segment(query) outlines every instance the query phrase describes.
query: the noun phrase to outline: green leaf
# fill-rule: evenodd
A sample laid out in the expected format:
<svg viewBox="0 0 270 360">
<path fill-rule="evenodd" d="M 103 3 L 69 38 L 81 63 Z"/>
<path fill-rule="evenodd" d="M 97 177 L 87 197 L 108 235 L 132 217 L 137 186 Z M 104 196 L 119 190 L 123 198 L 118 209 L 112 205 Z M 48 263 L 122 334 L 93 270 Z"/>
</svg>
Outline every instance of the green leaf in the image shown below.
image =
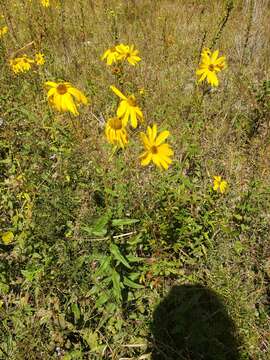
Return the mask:
<svg viewBox="0 0 270 360">
<path fill-rule="evenodd" d="M 90 226 L 86 226 L 82 229 L 90 235 L 93 236 L 102 237 L 106 235 L 107 233 L 107 226 L 111 216 L 110 213 L 106 213 L 98 219 Z"/>
<path fill-rule="evenodd" d="M 243 243 L 242 245 L 241 241 L 236 241 L 234 245 L 234 249 L 237 254 L 239 255 L 243 252 L 244 248 Z"/>
<path fill-rule="evenodd" d="M 123 283 L 127 286 L 135 289 L 140 289 L 144 288 L 144 286 L 136 283 L 129 279 L 130 278 L 124 277 Z"/>
<path fill-rule="evenodd" d="M 137 280 L 141 275 L 141 273 L 136 273 L 133 272 L 128 274 L 129 275 L 129 279 L 133 281 Z"/>
<path fill-rule="evenodd" d="M 128 262 L 121 253 L 119 249 L 116 244 L 113 244 L 113 242 L 110 246 L 110 250 L 115 259 L 122 263 L 125 266 L 130 269 L 131 269 L 131 267 Z"/>
<path fill-rule="evenodd" d="M 142 242 L 142 238 L 141 234 L 138 234 L 138 235 L 127 240 L 127 243 L 132 246 L 134 246 Z"/>
<path fill-rule="evenodd" d="M 38 269 L 32 268 L 34 269 L 31 269 L 21 270 L 22 275 L 24 276 L 27 281 L 32 282 L 32 281 L 37 279 L 39 275 L 42 271 L 42 268 Z"/>
<path fill-rule="evenodd" d="M 108 294 L 104 293 L 101 293 L 103 294 L 99 297 L 95 303 L 96 308 L 98 308 L 104 304 L 109 300 L 109 298 Z"/>
<path fill-rule="evenodd" d="M 97 332 L 93 332 L 89 329 L 83 329 L 81 332 L 83 338 L 87 343 L 91 350 L 91 351 L 95 351 L 98 347 L 99 346 L 98 339 L 98 334 Z"/>
<path fill-rule="evenodd" d="M 8 294 L 9 290 L 9 285 L 4 283 L 0 281 L 0 293 L 1 295 L 6 294 L 4 295 Z"/>
<path fill-rule="evenodd" d="M 30 111 L 29 110 L 22 107 L 19 110 L 22 114 L 26 116 L 30 121 L 38 122 L 39 120 L 39 119 L 36 115 L 36 114 Z"/>
<path fill-rule="evenodd" d="M 112 222 L 112 226 L 116 226 L 114 227 L 120 226 L 129 225 L 139 222 L 139 220 L 135 219 L 123 218 L 125 219 L 113 219 Z"/>
<path fill-rule="evenodd" d="M 74 315 L 76 321 L 80 319 L 81 313 L 80 315 L 80 310 L 77 303 L 73 303 L 72 305 L 71 303 L 71 309 Z"/>
<path fill-rule="evenodd" d="M 81 350 L 73 350 L 72 352 L 66 353 L 62 359 L 65 360 L 77 360 L 82 359 L 82 354 Z"/>
<path fill-rule="evenodd" d="M 114 270 L 113 269 L 112 275 L 113 289 L 113 293 L 115 297 L 118 301 L 121 301 L 122 297 L 121 291 L 122 285 L 122 284 L 120 280 L 120 275 Z"/>
<path fill-rule="evenodd" d="M 110 264 L 111 260 L 111 256 L 106 256 L 102 262 L 99 268 L 96 272 L 95 275 L 98 276 L 106 274 L 108 271 L 109 269 L 111 273 L 111 268 Z"/>
<path fill-rule="evenodd" d="M 127 255 L 126 257 L 129 262 L 140 262 L 145 261 L 145 258 L 139 257 L 132 255 Z"/>
</svg>

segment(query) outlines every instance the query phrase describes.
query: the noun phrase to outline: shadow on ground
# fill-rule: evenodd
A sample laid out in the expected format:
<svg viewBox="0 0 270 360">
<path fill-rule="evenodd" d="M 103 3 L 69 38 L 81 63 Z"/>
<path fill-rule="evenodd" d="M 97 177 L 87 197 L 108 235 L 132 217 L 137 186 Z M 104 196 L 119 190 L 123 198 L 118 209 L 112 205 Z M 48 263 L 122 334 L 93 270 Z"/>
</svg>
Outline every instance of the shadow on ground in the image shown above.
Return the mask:
<svg viewBox="0 0 270 360">
<path fill-rule="evenodd" d="M 236 330 L 233 322 L 228 314 L 221 298 L 214 292 L 198 284 L 199 285 L 190 285 L 174 286 L 166 297 L 156 308 L 153 315 L 153 321 L 151 325 L 151 331 L 153 335 L 152 356 L 152 360 L 239 360 L 238 345 Z"/>
</svg>

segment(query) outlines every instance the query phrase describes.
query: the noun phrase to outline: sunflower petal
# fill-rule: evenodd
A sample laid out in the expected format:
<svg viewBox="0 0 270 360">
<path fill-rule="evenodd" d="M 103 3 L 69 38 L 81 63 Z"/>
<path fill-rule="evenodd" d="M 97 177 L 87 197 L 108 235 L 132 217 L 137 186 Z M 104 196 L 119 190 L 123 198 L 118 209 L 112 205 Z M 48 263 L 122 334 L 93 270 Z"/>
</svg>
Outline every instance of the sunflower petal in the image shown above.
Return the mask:
<svg viewBox="0 0 270 360">
<path fill-rule="evenodd" d="M 147 152 L 147 151 L 145 152 L 139 157 L 141 161 L 141 165 L 143 166 L 147 166 L 150 162 L 152 158 L 152 156 L 151 152 Z"/>
<path fill-rule="evenodd" d="M 111 84 L 110 88 L 117 96 L 123 100 L 127 100 L 127 97 L 119 90 L 114 86 L 112 85 Z"/>
<path fill-rule="evenodd" d="M 158 136 L 155 142 L 156 146 L 158 146 L 162 144 L 170 134 L 170 132 L 166 130 L 164 131 L 162 131 Z"/>
<path fill-rule="evenodd" d="M 54 82 L 50 81 L 48 81 L 44 83 L 46 84 L 44 85 L 49 86 L 55 88 L 59 85 L 58 84 Z"/>
</svg>

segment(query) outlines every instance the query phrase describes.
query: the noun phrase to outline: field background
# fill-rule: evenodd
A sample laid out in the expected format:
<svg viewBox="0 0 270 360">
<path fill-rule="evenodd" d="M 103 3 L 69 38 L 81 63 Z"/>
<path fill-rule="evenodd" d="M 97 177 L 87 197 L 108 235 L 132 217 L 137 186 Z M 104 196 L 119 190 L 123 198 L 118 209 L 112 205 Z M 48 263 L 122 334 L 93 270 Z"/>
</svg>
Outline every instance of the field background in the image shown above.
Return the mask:
<svg viewBox="0 0 270 360">
<path fill-rule="evenodd" d="M 0 39 L 0 214 L 0 234 L 11 230 L 15 239 L 10 245 L 0 244 L 0 359 L 57 359 L 234 359 L 223 353 L 217 329 L 209 333 L 211 347 L 196 353 L 186 349 L 169 347 L 155 334 L 153 316 L 156 307 L 174 285 L 197 284 L 214 293 L 235 325 L 234 336 L 238 345 L 236 359 L 269 359 L 269 280 L 270 274 L 269 243 L 270 217 L 269 213 L 270 155 L 269 129 L 270 91 L 270 3 L 266 0 L 225 1 L 157 0 L 103 0 L 51 1 L 51 7 L 43 8 L 38 0 L 8 1 L 0 0 L 1 21 L 8 26 L 9 32 Z M 112 147 L 106 143 L 103 120 L 115 114 L 117 98 L 109 89 L 110 85 L 120 86 L 114 73 L 100 59 L 103 52 L 118 42 L 133 44 L 139 49 L 142 60 L 136 67 L 125 66 L 123 92 L 138 94 L 140 104 L 145 115 L 145 124 L 133 131 L 131 143 L 126 150 L 112 153 Z M 142 151 L 137 135 L 146 125 L 154 122 L 171 132 L 170 142 L 175 152 L 173 164 L 166 173 L 152 167 L 142 168 L 137 158 Z M 78 118 L 54 113 L 47 103 L 44 81 L 66 80 L 82 90 L 90 100 L 90 106 L 81 108 Z M 195 73 L 203 46 L 218 48 L 227 58 L 228 68 L 219 75 L 220 85 L 217 89 L 203 91 L 197 86 Z M 44 52 L 46 61 L 43 67 L 15 76 L 8 65 L 9 58 L 25 53 L 30 56 L 38 51 Z M 212 181 L 213 175 L 220 175 L 229 182 L 229 191 L 223 195 L 213 192 Z M 192 316 L 196 294 L 185 297 L 186 311 Z"/>
</svg>

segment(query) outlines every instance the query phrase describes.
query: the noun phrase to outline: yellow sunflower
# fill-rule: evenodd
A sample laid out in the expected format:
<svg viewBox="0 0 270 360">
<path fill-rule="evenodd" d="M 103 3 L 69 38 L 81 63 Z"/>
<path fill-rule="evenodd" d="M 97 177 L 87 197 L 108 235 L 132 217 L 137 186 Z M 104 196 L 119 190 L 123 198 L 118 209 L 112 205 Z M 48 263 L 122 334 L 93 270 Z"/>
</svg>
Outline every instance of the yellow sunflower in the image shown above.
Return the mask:
<svg viewBox="0 0 270 360">
<path fill-rule="evenodd" d="M 109 118 L 106 124 L 105 129 L 105 134 L 107 139 L 109 143 L 116 145 L 122 148 L 123 148 L 127 145 L 128 141 L 128 137 L 126 129 L 121 118 L 117 117 L 112 117 L 114 118 Z"/>
<path fill-rule="evenodd" d="M 130 64 L 134 66 L 135 65 L 140 61 L 141 61 L 141 59 L 138 55 L 139 51 L 134 48 L 134 45 L 129 46 L 129 45 L 120 44 L 116 46 L 116 50 L 118 53 L 118 59 L 121 60 L 127 60 Z"/>
<path fill-rule="evenodd" d="M 50 0 L 41 0 L 41 3 L 43 7 L 49 7 L 50 5 Z"/>
<path fill-rule="evenodd" d="M 223 194 L 227 190 L 228 186 L 228 185 L 227 181 L 223 180 L 222 180 L 221 176 L 214 176 L 213 179 L 213 190 L 218 192 L 219 191 Z"/>
<path fill-rule="evenodd" d="M 123 118 L 123 123 L 125 127 L 130 119 L 132 127 L 136 128 L 138 124 L 138 120 L 143 122 L 143 114 L 141 110 L 137 105 L 135 96 L 131 95 L 127 97 L 119 90 L 114 86 L 110 86 L 111 90 L 122 100 L 119 105 L 117 111 L 117 115 L 119 118 Z"/>
<path fill-rule="evenodd" d="M 15 74 L 26 72 L 30 70 L 31 68 L 31 64 L 35 62 L 26 55 L 25 54 L 20 57 L 19 57 L 9 60 L 9 63 L 12 70 Z"/>
<path fill-rule="evenodd" d="M 196 70 L 196 74 L 200 77 L 198 81 L 199 83 L 207 79 L 207 82 L 212 86 L 218 86 L 219 82 L 217 75 L 217 72 L 219 72 L 227 67 L 225 55 L 218 58 L 219 50 L 215 50 L 212 54 L 210 50 L 210 49 L 207 48 L 202 51 L 201 56 L 201 62 L 198 69 Z"/>
<path fill-rule="evenodd" d="M 157 166 L 162 169 L 167 170 L 172 161 L 170 157 L 173 156 L 174 153 L 169 144 L 163 143 L 170 134 L 168 130 L 162 131 L 157 137 L 157 126 L 155 123 L 152 128 L 148 126 L 147 133 L 140 133 L 141 139 L 144 145 L 145 149 L 144 153 L 139 156 L 140 162 L 141 160 L 141 165 L 146 166 L 152 161 Z"/>
<path fill-rule="evenodd" d="M 116 47 L 112 47 L 112 48 L 107 49 L 104 53 L 101 58 L 101 60 L 106 60 L 107 65 L 111 65 L 119 60 L 119 54 L 116 49 Z"/>
<path fill-rule="evenodd" d="M 75 102 L 80 103 L 87 105 L 88 101 L 85 95 L 80 91 L 74 87 L 68 82 L 63 82 L 57 83 L 50 81 L 46 81 L 45 85 L 51 88 L 48 91 L 47 97 L 49 102 L 57 111 L 62 112 L 70 112 L 77 117 L 79 114 Z"/>
<path fill-rule="evenodd" d="M 40 66 L 44 64 L 45 63 L 44 54 L 39 52 L 40 53 L 35 54 L 35 61 L 38 66 Z"/>
<path fill-rule="evenodd" d="M 8 27 L 6 26 L 2 26 L 4 27 L 0 28 L 0 38 L 8 32 Z"/>
</svg>

